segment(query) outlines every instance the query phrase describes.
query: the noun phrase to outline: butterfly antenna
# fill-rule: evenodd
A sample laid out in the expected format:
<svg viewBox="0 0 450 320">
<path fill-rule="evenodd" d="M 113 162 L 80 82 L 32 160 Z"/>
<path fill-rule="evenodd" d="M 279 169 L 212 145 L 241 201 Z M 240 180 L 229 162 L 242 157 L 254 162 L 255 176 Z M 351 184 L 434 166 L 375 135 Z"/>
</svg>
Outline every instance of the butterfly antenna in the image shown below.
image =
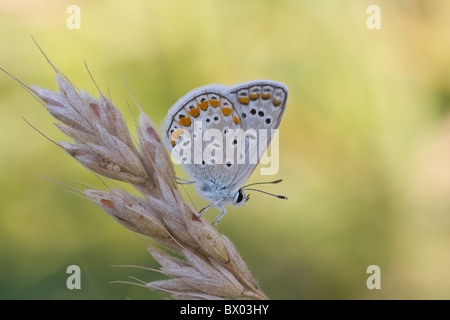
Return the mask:
<svg viewBox="0 0 450 320">
<path fill-rule="evenodd" d="M 266 182 L 262 182 L 252 183 L 245 186 L 242 187 L 245 188 L 249 186 L 255 185 L 266 184 L 275 184 L 283 181 L 281 180 L 283 179 L 279 179 L 277 180 Z"/>
<path fill-rule="evenodd" d="M 277 195 L 270 193 L 257 189 L 250 188 L 244 189 L 244 188 L 241 190 L 255 191 L 263 193 L 268 195 L 273 196 L 277 198 L 286 200 L 289 198 L 285 197 L 287 196 Z"/>
</svg>

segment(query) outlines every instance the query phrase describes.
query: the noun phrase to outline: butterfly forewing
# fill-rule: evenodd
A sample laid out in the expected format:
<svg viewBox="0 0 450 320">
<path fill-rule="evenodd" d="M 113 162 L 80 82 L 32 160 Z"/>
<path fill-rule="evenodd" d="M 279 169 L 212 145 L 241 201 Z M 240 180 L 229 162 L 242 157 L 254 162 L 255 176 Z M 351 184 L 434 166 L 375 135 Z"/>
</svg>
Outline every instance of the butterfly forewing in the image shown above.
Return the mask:
<svg viewBox="0 0 450 320">
<path fill-rule="evenodd" d="M 246 134 L 245 141 L 245 148 L 246 160 L 244 164 L 240 164 L 235 177 L 231 183 L 237 190 L 241 187 L 249 177 L 256 167 L 261 157 L 267 149 L 270 143 L 274 133 L 273 129 L 277 129 L 281 121 L 286 106 L 288 91 L 287 87 L 280 83 L 268 80 L 255 81 L 239 84 L 230 88 L 229 93 L 230 98 L 234 103 L 239 113 L 242 122 L 242 126 Z M 266 137 L 261 137 L 262 133 Z"/>
</svg>

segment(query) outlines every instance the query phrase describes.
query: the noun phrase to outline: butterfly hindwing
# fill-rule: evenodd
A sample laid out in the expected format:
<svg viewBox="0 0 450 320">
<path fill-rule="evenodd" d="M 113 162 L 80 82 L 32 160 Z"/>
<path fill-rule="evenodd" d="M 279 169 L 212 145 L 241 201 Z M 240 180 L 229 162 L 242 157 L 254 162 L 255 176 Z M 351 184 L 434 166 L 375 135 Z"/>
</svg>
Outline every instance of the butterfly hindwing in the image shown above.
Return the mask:
<svg viewBox="0 0 450 320">
<path fill-rule="evenodd" d="M 209 85 L 192 91 L 176 103 L 170 110 L 165 122 L 166 144 L 171 152 L 174 148 L 179 155 L 183 166 L 192 178 L 197 181 L 216 181 L 220 184 L 227 184 L 232 181 L 238 169 L 235 161 L 228 158 L 227 143 L 234 152 L 237 148 L 228 137 L 230 132 L 241 128 L 241 121 L 239 115 L 230 99 L 226 97 L 226 90 L 222 90 L 216 85 Z"/>
</svg>

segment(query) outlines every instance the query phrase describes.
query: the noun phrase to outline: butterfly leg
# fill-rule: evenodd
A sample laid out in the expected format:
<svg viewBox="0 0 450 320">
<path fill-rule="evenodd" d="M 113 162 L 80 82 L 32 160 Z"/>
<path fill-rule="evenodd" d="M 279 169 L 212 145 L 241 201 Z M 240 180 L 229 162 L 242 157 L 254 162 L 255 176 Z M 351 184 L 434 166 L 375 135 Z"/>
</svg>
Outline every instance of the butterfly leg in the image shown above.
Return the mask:
<svg viewBox="0 0 450 320">
<path fill-rule="evenodd" d="M 217 202 L 210 203 L 210 204 L 199 211 L 199 216 L 201 217 L 204 212 L 211 208 L 215 206 L 219 206 L 222 201 L 215 201 Z"/>
<path fill-rule="evenodd" d="M 224 216 L 227 212 L 227 211 L 223 205 L 222 204 L 218 204 L 217 207 L 219 207 L 222 211 L 215 219 L 212 223 L 212 224 L 215 228 L 218 223 Z"/>
<path fill-rule="evenodd" d="M 177 181 L 178 179 L 177 184 L 193 184 L 198 182 L 194 180 L 190 180 L 181 178 L 174 176 L 176 177 L 174 177 Z"/>
</svg>

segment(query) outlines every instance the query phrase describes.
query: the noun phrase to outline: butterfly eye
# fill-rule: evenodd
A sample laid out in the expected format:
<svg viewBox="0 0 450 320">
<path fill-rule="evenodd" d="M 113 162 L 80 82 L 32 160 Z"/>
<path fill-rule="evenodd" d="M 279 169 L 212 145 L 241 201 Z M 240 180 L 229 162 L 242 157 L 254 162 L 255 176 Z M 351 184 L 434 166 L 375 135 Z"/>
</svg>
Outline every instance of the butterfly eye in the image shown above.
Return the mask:
<svg viewBox="0 0 450 320">
<path fill-rule="evenodd" d="M 248 200 L 248 197 L 246 197 L 243 191 L 241 190 L 243 189 L 239 189 L 237 197 L 235 203 L 238 204 L 242 202 L 244 201 L 242 200 L 245 200 L 244 203 Z"/>
</svg>

